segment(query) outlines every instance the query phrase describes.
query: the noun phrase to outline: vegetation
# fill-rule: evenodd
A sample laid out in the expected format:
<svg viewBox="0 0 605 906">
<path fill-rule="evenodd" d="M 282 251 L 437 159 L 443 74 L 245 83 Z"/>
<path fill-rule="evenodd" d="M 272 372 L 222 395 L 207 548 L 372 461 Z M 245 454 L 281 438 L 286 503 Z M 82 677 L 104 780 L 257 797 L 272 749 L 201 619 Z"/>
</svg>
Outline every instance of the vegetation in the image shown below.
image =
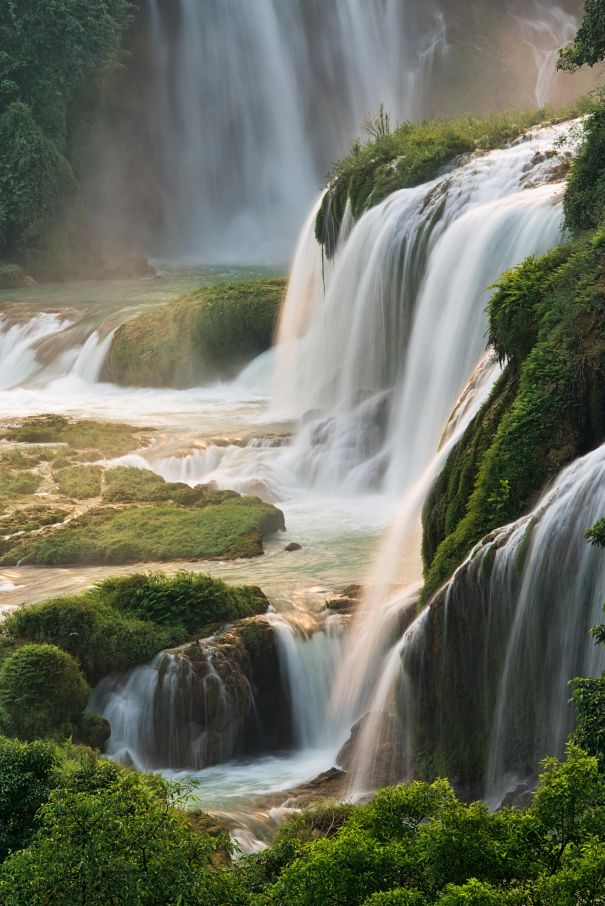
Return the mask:
<svg viewBox="0 0 605 906">
<path fill-rule="evenodd" d="M 62 904 L 84 902 L 89 906 L 113 904 L 267 906 L 271 904 L 354 906 L 396 903 L 448 906 L 452 904 L 532 904 L 536 906 L 597 906 L 605 901 L 605 779 L 595 758 L 570 745 L 565 762 L 548 758 L 530 808 L 523 812 L 511 809 L 489 812 L 481 803 L 461 804 L 445 781 L 413 784 L 380 791 L 369 805 L 318 806 L 282 828 L 271 848 L 234 866 L 218 864 L 217 850 L 229 848 L 225 834 L 208 833 L 207 821 L 189 822 L 179 808 L 172 789 L 162 780 L 98 761 L 81 750 L 57 750 L 36 744 L 26 746 L 0 741 L 0 757 L 7 770 L 0 775 L 0 805 L 11 818 L 15 848 L 0 867 L 0 895 L 6 906 L 48 902 Z"/>
<path fill-rule="evenodd" d="M 68 653 L 53 645 L 45 644 L 27 644 L 17 648 L 5 658 L 0 669 L 0 705 L 2 717 L 12 735 L 25 739 L 55 736 L 65 737 L 70 734 L 80 718 L 88 699 L 89 689 L 80 672 L 77 661 Z"/>
<path fill-rule="evenodd" d="M 558 68 L 573 72 L 585 65 L 592 66 L 605 59 L 605 11 L 602 0 L 585 0 L 583 19 L 574 41 L 571 45 L 560 52 Z"/>
<path fill-rule="evenodd" d="M 205 575 L 182 572 L 170 578 L 161 573 L 137 574 L 126 577 L 106 579 L 89 591 L 77 596 L 58 598 L 18 610 L 5 623 L 5 636 L 13 646 L 32 643 L 54 645 L 76 658 L 89 683 L 94 684 L 109 673 L 147 662 L 162 649 L 208 634 L 212 627 L 265 612 L 268 602 L 260 589 L 250 586 L 231 586 Z"/>
<path fill-rule="evenodd" d="M 567 117 L 592 109 L 593 102 L 585 99 L 574 108 L 556 113 L 542 109 L 537 111 L 493 114 L 485 117 L 464 116 L 454 119 L 446 119 L 402 124 L 390 131 L 390 124 L 383 118 L 371 131 L 371 141 L 365 145 L 355 142 L 348 156 L 334 164 L 329 174 L 330 186 L 319 211 L 316 226 L 316 239 L 324 245 L 327 255 L 332 255 L 348 199 L 354 218 L 358 219 L 364 211 L 377 204 L 394 191 L 415 186 L 435 178 L 457 162 L 462 155 L 478 150 L 493 150 L 516 138 L 529 128 L 550 118 Z"/>
<path fill-rule="evenodd" d="M 105 366 L 105 376 L 116 383 L 139 386 L 194 386 L 201 381 L 233 376 L 242 366 L 271 345 L 281 301 L 285 291 L 286 281 L 280 278 L 212 285 L 184 296 L 162 308 L 142 315 L 119 328 L 114 337 Z"/>
<path fill-rule="evenodd" d="M 86 248 L 89 229 L 88 218 L 78 196 L 78 173 L 85 131 L 98 102 L 107 67 L 116 62 L 122 34 L 128 21 L 129 0 L 91 0 L 85 4 L 75 0 L 33 0 L 27 3 L 4 2 L 0 9 L 0 141 L 3 151 L 0 166 L 0 258 L 54 275 L 69 266 L 67 259 L 77 260 Z M 64 261 L 52 260 L 52 254 L 62 250 Z"/>
<path fill-rule="evenodd" d="M 54 472 L 53 476 L 57 483 L 60 493 L 72 499 L 86 499 L 99 497 L 101 493 L 101 480 L 103 472 L 100 467 L 92 465 L 75 465 L 62 468 Z"/>
</svg>

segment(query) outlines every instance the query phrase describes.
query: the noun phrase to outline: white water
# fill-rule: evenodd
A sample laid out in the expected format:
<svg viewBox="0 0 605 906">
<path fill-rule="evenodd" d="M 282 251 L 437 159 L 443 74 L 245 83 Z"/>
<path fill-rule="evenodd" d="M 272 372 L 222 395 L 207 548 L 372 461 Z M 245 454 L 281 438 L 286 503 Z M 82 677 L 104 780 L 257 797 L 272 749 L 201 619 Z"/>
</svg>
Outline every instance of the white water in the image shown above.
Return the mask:
<svg viewBox="0 0 605 906">
<path fill-rule="evenodd" d="M 515 16 L 522 29 L 523 40 L 531 51 L 537 71 L 534 93 L 535 100 L 538 107 L 542 107 L 552 100 L 554 84 L 557 78 L 556 65 L 560 48 L 565 47 L 572 42 L 577 30 L 577 18 L 558 6 L 553 6 L 541 0 L 533 0 L 527 15 L 519 15 Z"/>
<path fill-rule="evenodd" d="M 506 606 L 508 629 L 503 667 L 498 679 L 488 767 L 487 791 L 493 795 L 507 775 L 533 767 L 547 754 L 561 754 L 562 745 L 573 724 L 573 712 L 569 705 L 569 680 L 576 676 L 594 676 L 605 668 L 605 655 L 589 634 L 590 627 L 603 621 L 603 602 L 605 598 L 605 557 L 602 550 L 587 543 L 584 532 L 605 514 L 605 445 L 565 469 L 529 516 L 519 522 L 504 547 L 496 550 L 490 585 L 490 596 L 495 606 Z M 534 523 L 520 581 L 518 577 L 517 553 L 530 523 Z M 511 603 L 507 600 L 510 587 L 516 589 Z M 525 751 L 525 761 L 519 759 L 518 750 Z"/>
</svg>

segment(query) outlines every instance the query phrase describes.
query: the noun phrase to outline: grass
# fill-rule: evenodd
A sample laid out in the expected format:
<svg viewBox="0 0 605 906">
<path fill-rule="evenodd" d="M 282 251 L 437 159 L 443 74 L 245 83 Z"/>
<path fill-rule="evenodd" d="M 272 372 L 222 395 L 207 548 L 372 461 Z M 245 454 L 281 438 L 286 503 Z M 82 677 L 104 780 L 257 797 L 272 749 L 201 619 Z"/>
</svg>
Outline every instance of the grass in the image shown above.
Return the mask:
<svg viewBox="0 0 605 906">
<path fill-rule="evenodd" d="M 549 120 L 569 119 L 593 109 L 595 103 L 589 99 L 584 99 L 572 107 L 558 111 L 544 109 L 493 114 L 482 118 L 469 115 L 456 118 L 400 124 L 391 132 L 365 144 L 356 141 L 347 156 L 333 165 L 328 175 L 330 186 L 317 217 L 316 236 L 330 256 L 333 252 L 347 201 L 350 198 L 354 219 L 358 219 L 366 210 L 379 203 L 394 191 L 419 185 L 437 177 L 458 160 L 461 155 L 498 148 L 515 139 L 528 129 Z"/>
<path fill-rule="evenodd" d="M 193 386 L 207 380 L 232 377 L 245 364 L 271 346 L 280 305 L 285 292 L 286 279 L 274 278 L 213 285 L 183 296 L 160 309 L 144 314 L 120 327 L 113 340 L 105 367 L 105 378 L 120 384 L 138 386 Z"/>
<path fill-rule="evenodd" d="M 72 465 L 53 471 L 53 477 L 57 484 L 61 494 L 75 500 L 81 500 L 99 497 L 101 493 L 101 484 L 103 472 L 100 466 L 90 465 Z"/>
<path fill-rule="evenodd" d="M 208 485 L 202 485 L 192 488 L 183 483 L 168 483 L 160 476 L 148 470 L 129 467 L 117 467 L 107 470 L 105 479 L 106 486 L 103 492 L 103 500 L 108 503 L 157 502 L 165 502 L 169 501 L 186 506 L 224 499 L 229 496 L 233 496 L 233 492 L 209 493 Z"/>
<path fill-rule="evenodd" d="M 256 498 L 231 496 L 224 500 L 199 507 L 187 508 L 168 503 L 122 508 L 106 507 L 91 511 L 63 526 L 53 529 L 47 534 L 31 538 L 10 547 L 0 560 L 3 565 L 27 564 L 40 565 L 115 564 L 155 561 L 212 559 L 230 559 L 259 556 L 263 553 L 262 536 L 283 528 L 283 514 L 273 506 L 264 503 Z"/>
</svg>

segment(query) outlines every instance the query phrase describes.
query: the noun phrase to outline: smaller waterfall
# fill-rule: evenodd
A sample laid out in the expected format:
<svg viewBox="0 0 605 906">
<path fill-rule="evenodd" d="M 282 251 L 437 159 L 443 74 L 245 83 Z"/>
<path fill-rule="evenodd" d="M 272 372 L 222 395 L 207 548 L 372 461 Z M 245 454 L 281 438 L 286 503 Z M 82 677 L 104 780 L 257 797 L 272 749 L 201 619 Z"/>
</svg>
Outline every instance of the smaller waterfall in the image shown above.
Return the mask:
<svg viewBox="0 0 605 906">
<path fill-rule="evenodd" d="M 533 15 L 523 16 L 515 16 L 522 30 L 523 39 L 532 52 L 537 72 L 534 93 L 535 102 L 539 108 L 553 101 L 554 89 L 558 75 L 556 65 L 560 48 L 565 47 L 574 39 L 578 25 L 577 18 L 559 7 L 547 4 L 539 0 L 533 0 Z"/>
<path fill-rule="evenodd" d="M 43 313 L 33 316 L 30 320 L 11 324 L 4 318 L 0 316 L 0 391 L 13 388 L 33 378 L 43 367 L 36 357 L 37 346 L 43 340 L 65 329 L 69 322 L 55 313 Z"/>
<path fill-rule="evenodd" d="M 275 632 L 278 653 L 283 674 L 287 679 L 292 711 L 296 747 L 303 749 L 337 748 L 347 727 L 331 713 L 329 708 L 331 689 L 339 662 L 344 628 L 339 617 L 328 617 L 324 626 L 319 628 L 315 625 L 309 629 L 301 626 L 278 614 L 269 614 L 268 618 Z"/>
<path fill-rule="evenodd" d="M 140 770 L 177 769 L 198 770 L 231 758 L 241 750 L 243 728 L 254 707 L 251 684 L 237 664 L 230 663 L 207 642 L 189 650 L 159 653 L 149 665 L 135 668 L 125 675 L 105 678 L 95 689 L 91 702 L 91 710 L 107 719 L 113 728 L 106 753 L 114 759 L 132 764 Z"/>
<path fill-rule="evenodd" d="M 117 327 L 102 336 L 97 329 L 88 337 L 79 353 L 70 373 L 77 376 L 88 383 L 96 383 L 99 379 Z"/>
</svg>

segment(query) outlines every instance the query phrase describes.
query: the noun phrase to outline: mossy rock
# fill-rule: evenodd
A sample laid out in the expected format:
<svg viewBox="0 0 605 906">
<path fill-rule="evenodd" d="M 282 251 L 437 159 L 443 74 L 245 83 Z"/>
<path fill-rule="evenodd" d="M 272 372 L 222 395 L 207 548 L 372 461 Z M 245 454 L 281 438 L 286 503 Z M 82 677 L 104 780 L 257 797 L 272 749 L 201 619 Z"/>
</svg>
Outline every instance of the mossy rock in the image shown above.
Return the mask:
<svg viewBox="0 0 605 906">
<path fill-rule="evenodd" d="M 140 574 L 106 579 L 90 590 L 78 595 L 52 599 L 16 610 L 7 620 L 3 639 L 6 643 L 6 655 L 23 643 L 43 643 L 57 646 L 76 658 L 89 682 L 95 683 L 108 674 L 150 661 L 159 651 L 207 634 L 206 626 L 217 626 L 266 612 L 269 603 L 262 591 L 254 586 L 233 586 L 203 574 L 181 572 L 171 577 L 162 573 Z"/>
<path fill-rule="evenodd" d="M 355 219 L 396 191 L 417 186 L 436 178 L 459 160 L 461 156 L 480 150 L 487 151 L 502 147 L 532 127 L 550 120 L 569 119 L 595 107 L 590 99 L 584 99 L 568 109 L 556 111 L 545 109 L 492 114 L 481 117 L 469 115 L 411 123 L 404 123 L 364 145 L 356 142 L 347 156 L 333 165 L 328 175 L 330 185 L 318 213 L 315 230 L 317 241 L 323 245 L 328 256 L 332 257 L 348 199 Z"/>
<path fill-rule="evenodd" d="M 213 502 L 235 496 L 235 492 L 215 492 L 206 485 L 199 485 L 193 488 L 186 484 L 166 482 L 162 477 L 152 471 L 130 467 L 115 467 L 107 471 L 105 477 L 106 486 L 103 491 L 103 500 L 108 503 L 161 502 L 171 501 L 184 506 Z"/>
<path fill-rule="evenodd" d="M 204 505 L 187 508 L 169 503 L 125 507 L 102 507 L 88 512 L 66 524 L 12 546 L 0 559 L 3 565 L 27 564 L 34 565 L 101 565 L 155 561 L 248 558 L 263 554 L 263 536 L 285 528 L 281 511 L 257 498 L 229 496 Z"/>
<path fill-rule="evenodd" d="M 271 346 L 281 302 L 285 293 L 286 281 L 283 277 L 212 285 L 188 294 L 161 308 L 144 314 L 122 325 L 115 334 L 104 368 L 104 379 L 123 385 L 189 387 L 212 379 L 233 377 L 244 365 Z"/>
<path fill-rule="evenodd" d="M 9 514 L 0 516 L 0 536 L 12 535 L 18 532 L 32 532 L 48 526 L 62 523 L 68 514 L 67 510 L 45 505 L 22 507 L 14 510 Z"/>
<path fill-rule="evenodd" d="M 47 415 L 21 419 L 17 423 L 0 430 L 0 437 L 16 443 L 33 444 L 64 444 L 70 449 L 80 451 L 92 451 L 92 458 L 98 458 L 102 455 L 120 456 L 140 446 L 140 436 L 143 430 L 123 423 L 105 422 L 89 420 L 76 420 L 56 415 Z"/>
</svg>

